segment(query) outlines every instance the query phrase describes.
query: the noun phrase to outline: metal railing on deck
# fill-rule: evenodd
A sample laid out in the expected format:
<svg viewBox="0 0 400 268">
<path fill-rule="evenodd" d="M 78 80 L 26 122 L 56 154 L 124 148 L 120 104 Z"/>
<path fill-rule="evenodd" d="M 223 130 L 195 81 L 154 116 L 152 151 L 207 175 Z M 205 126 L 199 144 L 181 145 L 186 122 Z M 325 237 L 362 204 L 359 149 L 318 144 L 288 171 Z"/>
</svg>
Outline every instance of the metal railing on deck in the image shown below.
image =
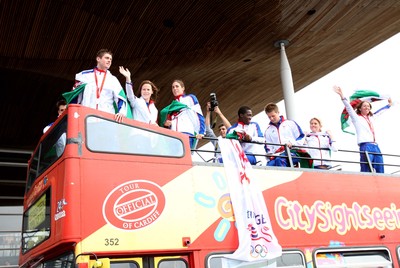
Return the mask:
<svg viewBox="0 0 400 268">
<path fill-rule="evenodd" d="M 332 152 L 332 156 L 330 159 L 320 158 L 315 158 L 304 156 L 292 156 L 290 152 L 293 150 L 299 150 L 306 151 L 311 149 L 324 150 L 329 150 L 328 148 L 324 148 L 304 146 L 294 146 L 291 148 L 284 144 L 264 143 L 248 142 L 251 143 L 266 145 L 272 145 L 283 146 L 285 149 L 286 155 L 279 155 L 279 157 L 283 157 L 288 159 L 289 167 L 300 167 L 293 164 L 293 157 L 302 160 L 309 160 L 328 161 L 332 163 L 327 170 L 360 171 L 360 164 L 366 164 L 369 166 L 371 173 L 376 173 L 372 165 L 384 165 L 386 174 L 400 174 L 400 155 L 389 154 L 381 153 L 384 159 L 384 164 L 371 162 L 369 155 L 376 154 L 374 155 L 379 155 L 379 153 L 368 152 L 364 151 L 359 151 L 340 149 L 336 152 Z M 208 162 L 216 162 L 215 154 L 220 153 L 219 148 L 216 151 L 213 145 L 211 149 L 192 149 L 192 153 L 201 161 Z M 367 162 L 360 162 L 360 154 L 365 154 Z M 267 154 L 254 154 L 252 155 L 269 157 L 275 155 Z M 203 137 L 204 140 L 217 141 L 215 138 Z"/>
</svg>

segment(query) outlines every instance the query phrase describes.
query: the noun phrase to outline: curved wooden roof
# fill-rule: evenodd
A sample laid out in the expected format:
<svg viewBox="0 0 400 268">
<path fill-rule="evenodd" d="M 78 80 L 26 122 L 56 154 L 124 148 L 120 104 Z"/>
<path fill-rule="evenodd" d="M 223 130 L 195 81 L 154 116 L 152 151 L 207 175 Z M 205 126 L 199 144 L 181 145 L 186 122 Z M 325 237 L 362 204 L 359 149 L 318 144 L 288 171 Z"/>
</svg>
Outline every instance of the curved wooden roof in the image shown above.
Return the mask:
<svg viewBox="0 0 400 268">
<path fill-rule="evenodd" d="M 216 92 L 222 110 L 229 120 L 235 121 L 238 107 L 245 105 L 252 107 L 253 113 L 261 112 L 267 102 L 281 100 L 280 51 L 273 44 L 278 40 L 284 39 L 289 41 L 286 51 L 292 70 L 295 90 L 297 91 L 396 34 L 400 28 L 400 2 L 392 0 L 321 1 L 317 0 L 299 1 L 190 0 L 143 0 L 129 1 L 107 0 L 56 0 L 29 1 L 23 0 L 6 0 L 0 2 L 0 59 L 2 94 L 0 101 L 0 150 L 0 159 L 4 162 L 18 162 L 17 157 L 4 152 L 10 150 L 32 150 L 41 135 L 43 127 L 57 118 L 55 104 L 62 93 L 71 89 L 75 73 L 95 66 L 95 53 L 102 47 L 114 51 L 113 64 L 110 71 L 123 82 L 123 78 L 118 72 L 118 65 L 128 67 L 137 86 L 144 79 L 151 79 L 161 90 L 157 104 L 160 109 L 172 101 L 170 85 L 173 79 L 180 78 L 186 82 L 187 93 L 194 93 L 203 105 L 207 101 L 211 92 Z M 0 188 L 0 196 L 10 195 L 13 180 L 24 180 L 25 170 L 22 177 L 2 164 L 1 169 L 1 178 L 12 183 Z"/>
</svg>

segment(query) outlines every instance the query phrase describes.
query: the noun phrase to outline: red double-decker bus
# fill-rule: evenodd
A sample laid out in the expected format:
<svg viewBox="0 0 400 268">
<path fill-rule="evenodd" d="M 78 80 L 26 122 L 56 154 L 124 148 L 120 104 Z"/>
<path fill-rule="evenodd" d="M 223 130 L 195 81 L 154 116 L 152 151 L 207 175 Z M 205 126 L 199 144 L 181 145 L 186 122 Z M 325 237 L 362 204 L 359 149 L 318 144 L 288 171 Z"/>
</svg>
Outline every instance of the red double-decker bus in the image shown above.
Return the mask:
<svg viewBox="0 0 400 268">
<path fill-rule="evenodd" d="M 223 256 L 234 251 L 238 248 L 238 232 L 230 202 L 229 190 L 223 164 L 193 163 L 187 135 L 128 119 L 121 123 L 115 122 L 112 115 L 77 105 L 69 105 L 68 109 L 41 139 L 29 163 L 24 208 L 22 240 L 20 267 L 32 267 L 193 268 L 201 267 L 214 268 L 224 267 Z M 400 176 L 390 175 L 292 168 L 253 167 L 253 174 L 263 194 L 275 235 L 283 249 L 282 256 L 260 264 L 249 262 L 240 264 L 246 267 L 399 267 L 400 237 Z M 261 249 L 252 253 L 267 256 L 268 252 Z"/>
</svg>

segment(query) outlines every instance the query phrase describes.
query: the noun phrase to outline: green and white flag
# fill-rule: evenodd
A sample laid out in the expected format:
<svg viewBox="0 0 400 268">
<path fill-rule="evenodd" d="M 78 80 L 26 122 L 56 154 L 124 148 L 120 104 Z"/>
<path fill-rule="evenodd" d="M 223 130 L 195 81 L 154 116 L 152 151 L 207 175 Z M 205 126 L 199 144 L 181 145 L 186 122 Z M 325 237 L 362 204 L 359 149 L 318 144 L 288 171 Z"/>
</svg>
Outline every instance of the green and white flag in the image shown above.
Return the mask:
<svg viewBox="0 0 400 268">
<path fill-rule="evenodd" d="M 65 99 L 67 104 L 74 103 L 81 104 L 88 107 L 95 108 L 94 104 L 95 106 L 96 101 L 92 99 L 95 98 L 95 94 L 93 94 L 93 85 L 87 83 L 83 83 L 77 87 L 73 90 L 62 94 L 63 98 Z M 113 108 L 115 114 L 119 112 L 123 113 L 128 118 L 133 118 L 132 113 L 131 107 L 128 102 L 126 95 L 122 87 L 118 93 L 117 97 L 117 101 L 113 101 Z"/>
</svg>

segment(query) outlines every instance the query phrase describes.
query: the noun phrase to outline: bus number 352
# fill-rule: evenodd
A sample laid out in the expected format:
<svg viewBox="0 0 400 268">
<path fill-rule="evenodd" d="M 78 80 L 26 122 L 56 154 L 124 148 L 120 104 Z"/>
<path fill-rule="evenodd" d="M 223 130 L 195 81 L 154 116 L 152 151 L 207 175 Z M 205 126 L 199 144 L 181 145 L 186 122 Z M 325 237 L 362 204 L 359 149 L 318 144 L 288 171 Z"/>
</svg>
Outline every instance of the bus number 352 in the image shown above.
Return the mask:
<svg viewBox="0 0 400 268">
<path fill-rule="evenodd" d="M 106 238 L 105 241 L 105 246 L 118 246 L 119 244 L 119 239 L 117 238 Z"/>
</svg>

